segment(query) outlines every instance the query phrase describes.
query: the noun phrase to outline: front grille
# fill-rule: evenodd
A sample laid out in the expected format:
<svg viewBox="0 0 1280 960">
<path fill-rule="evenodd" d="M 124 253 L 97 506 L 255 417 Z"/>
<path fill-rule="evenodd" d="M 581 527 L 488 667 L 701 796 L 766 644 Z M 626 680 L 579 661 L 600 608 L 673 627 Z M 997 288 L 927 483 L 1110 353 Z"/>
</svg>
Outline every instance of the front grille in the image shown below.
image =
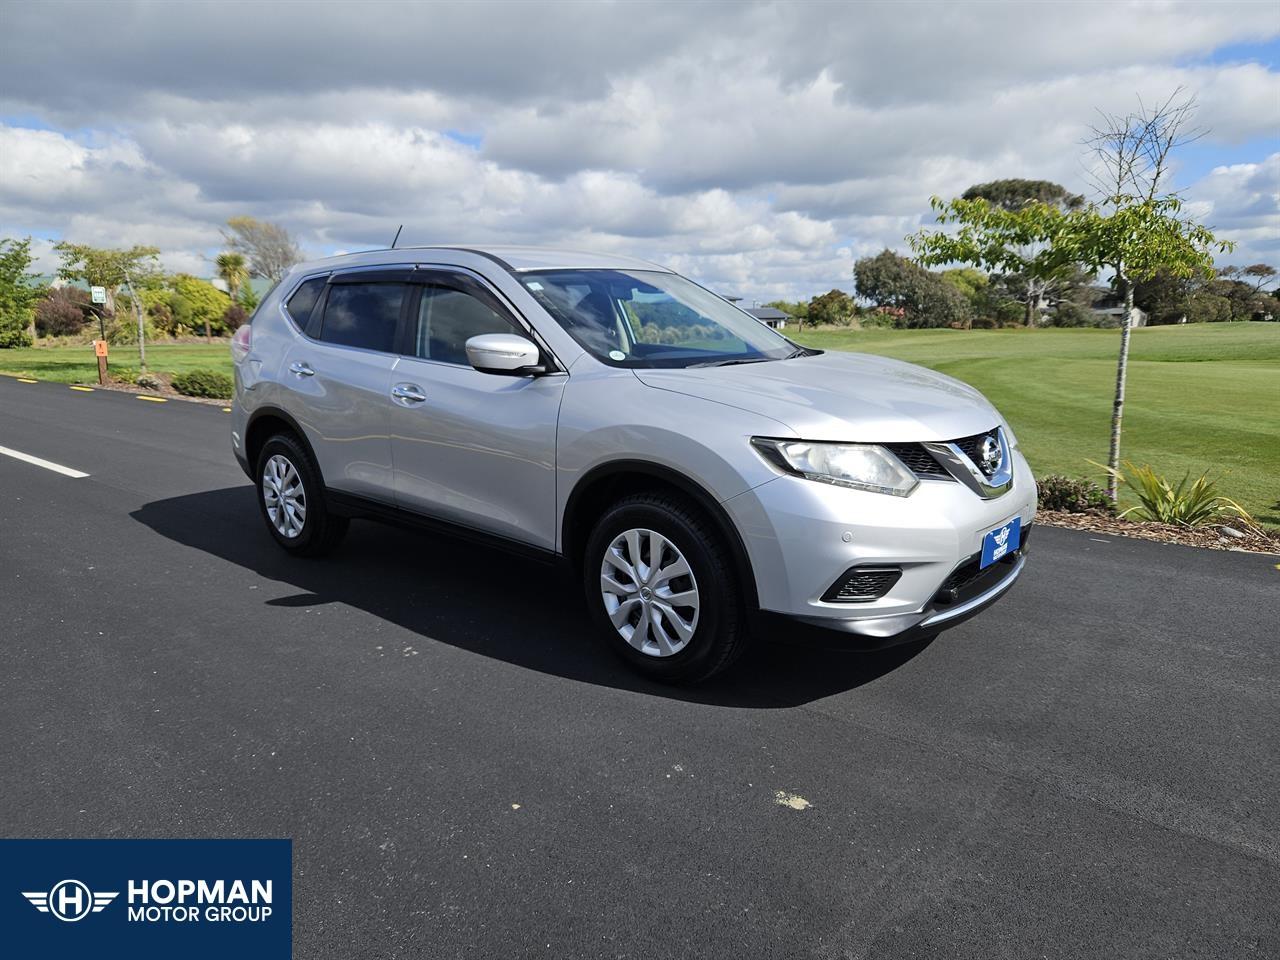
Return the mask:
<svg viewBox="0 0 1280 960">
<path fill-rule="evenodd" d="M 910 470 L 919 478 L 926 479 L 955 480 L 934 458 L 922 445 L 914 443 L 884 444 L 884 447 L 893 453 Z"/>
<path fill-rule="evenodd" d="M 996 436 L 994 429 L 979 434 L 951 441 L 955 444 L 984 475 L 990 475 L 981 467 L 981 455 L 980 448 L 983 441 L 988 437 Z"/>
<path fill-rule="evenodd" d="M 891 566 L 877 567 L 861 566 L 851 568 L 835 581 L 821 599 L 825 602 L 869 602 L 884 597 L 901 576 L 902 572 L 901 567 Z"/>
<path fill-rule="evenodd" d="M 891 452 L 913 473 L 920 479 L 943 480 L 955 481 L 955 477 L 920 443 L 884 443 L 883 447 Z M 980 447 L 984 439 L 995 434 L 995 429 L 978 434 L 949 441 L 960 449 L 974 465 L 980 468 Z"/>
</svg>

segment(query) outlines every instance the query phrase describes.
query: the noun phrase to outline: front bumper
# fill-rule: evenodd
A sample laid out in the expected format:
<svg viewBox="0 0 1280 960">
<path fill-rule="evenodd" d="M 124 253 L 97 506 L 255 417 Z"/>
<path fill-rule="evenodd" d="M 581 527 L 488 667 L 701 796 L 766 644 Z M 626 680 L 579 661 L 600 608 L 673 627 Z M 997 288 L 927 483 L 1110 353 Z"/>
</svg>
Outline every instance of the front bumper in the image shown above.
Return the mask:
<svg viewBox="0 0 1280 960">
<path fill-rule="evenodd" d="M 1022 573 L 1027 561 L 1025 546 L 1009 556 L 1009 563 L 998 562 L 1000 578 L 990 586 L 970 597 L 949 604 L 935 601 L 918 614 L 904 614 L 886 617 L 840 619 L 788 615 L 760 610 L 757 632 L 767 638 L 800 640 L 824 646 L 834 646 L 865 650 L 877 650 L 929 638 L 978 614 L 1002 597 Z"/>
<path fill-rule="evenodd" d="M 780 477 L 724 502 L 746 545 L 759 599 L 761 633 L 814 634 L 852 646 L 886 646 L 937 633 L 973 616 L 1000 598 L 1021 575 L 1027 557 L 1023 548 L 981 572 L 976 561 L 985 533 L 1017 517 L 1027 537 L 1035 517 L 1036 486 L 1024 458 L 1015 452 L 1013 483 L 1005 494 L 985 500 L 956 481 L 925 481 L 908 497 L 900 498 L 848 489 L 790 476 Z M 883 595 L 853 602 L 836 599 L 831 587 L 850 569 L 888 568 L 902 571 Z"/>
</svg>

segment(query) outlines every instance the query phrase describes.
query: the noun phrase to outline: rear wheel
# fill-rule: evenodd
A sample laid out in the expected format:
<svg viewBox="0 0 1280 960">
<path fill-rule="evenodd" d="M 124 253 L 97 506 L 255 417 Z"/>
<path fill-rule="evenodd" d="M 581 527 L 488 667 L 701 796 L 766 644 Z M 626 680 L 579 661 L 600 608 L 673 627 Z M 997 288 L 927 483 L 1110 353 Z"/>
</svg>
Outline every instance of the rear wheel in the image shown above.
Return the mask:
<svg viewBox="0 0 1280 960">
<path fill-rule="evenodd" d="M 612 506 L 599 520 L 588 539 L 584 560 L 584 590 L 599 634 L 606 644 L 640 673 L 661 681 L 690 683 L 703 680 L 727 668 L 740 653 L 747 639 L 739 584 L 729 554 L 718 531 L 693 504 L 677 496 L 657 493 L 633 495 Z"/>
<path fill-rule="evenodd" d="M 305 447 L 292 434 L 282 433 L 274 436 L 264 444 L 259 454 L 256 473 L 259 505 L 268 530 L 279 545 L 291 553 L 301 556 L 318 556 L 329 552 L 338 545 L 347 532 L 349 521 L 330 512 L 325 500 L 319 471 Z"/>
</svg>

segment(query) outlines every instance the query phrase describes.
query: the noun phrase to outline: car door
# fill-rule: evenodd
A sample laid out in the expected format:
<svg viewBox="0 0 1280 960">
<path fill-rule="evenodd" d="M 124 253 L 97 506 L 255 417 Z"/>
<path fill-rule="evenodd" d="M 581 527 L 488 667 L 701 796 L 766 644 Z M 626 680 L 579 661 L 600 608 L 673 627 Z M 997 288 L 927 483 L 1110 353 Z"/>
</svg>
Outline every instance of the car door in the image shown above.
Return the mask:
<svg viewBox="0 0 1280 960">
<path fill-rule="evenodd" d="M 555 426 L 566 375 L 514 376 L 478 372 L 468 363 L 464 344 L 469 337 L 489 333 L 530 334 L 508 306 L 490 287 L 467 273 L 430 269 L 415 273 L 416 290 L 392 380 L 391 435 L 397 502 L 402 508 L 547 549 L 555 548 Z"/>
<path fill-rule="evenodd" d="M 303 426 L 328 488 L 393 504 L 395 499 L 390 437 L 390 390 L 400 326 L 410 298 L 409 269 L 354 270 L 333 275 L 307 319 L 303 338 L 299 336 L 285 358 L 281 380 L 291 394 L 287 409 Z"/>
</svg>

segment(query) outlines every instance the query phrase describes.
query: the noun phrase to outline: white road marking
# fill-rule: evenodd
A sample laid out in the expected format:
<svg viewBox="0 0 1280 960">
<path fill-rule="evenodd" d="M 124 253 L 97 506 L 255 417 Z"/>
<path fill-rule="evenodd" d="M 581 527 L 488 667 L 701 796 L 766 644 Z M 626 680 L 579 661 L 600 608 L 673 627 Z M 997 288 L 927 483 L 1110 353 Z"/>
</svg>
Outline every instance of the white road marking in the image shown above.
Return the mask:
<svg viewBox="0 0 1280 960">
<path fill-rule="evenodd" d="M 90 476 L 89 474 L 46 460 L 5 447 L 0 446 L 0 454 L 73 478 L 85 478 Z"/>
</svg>

